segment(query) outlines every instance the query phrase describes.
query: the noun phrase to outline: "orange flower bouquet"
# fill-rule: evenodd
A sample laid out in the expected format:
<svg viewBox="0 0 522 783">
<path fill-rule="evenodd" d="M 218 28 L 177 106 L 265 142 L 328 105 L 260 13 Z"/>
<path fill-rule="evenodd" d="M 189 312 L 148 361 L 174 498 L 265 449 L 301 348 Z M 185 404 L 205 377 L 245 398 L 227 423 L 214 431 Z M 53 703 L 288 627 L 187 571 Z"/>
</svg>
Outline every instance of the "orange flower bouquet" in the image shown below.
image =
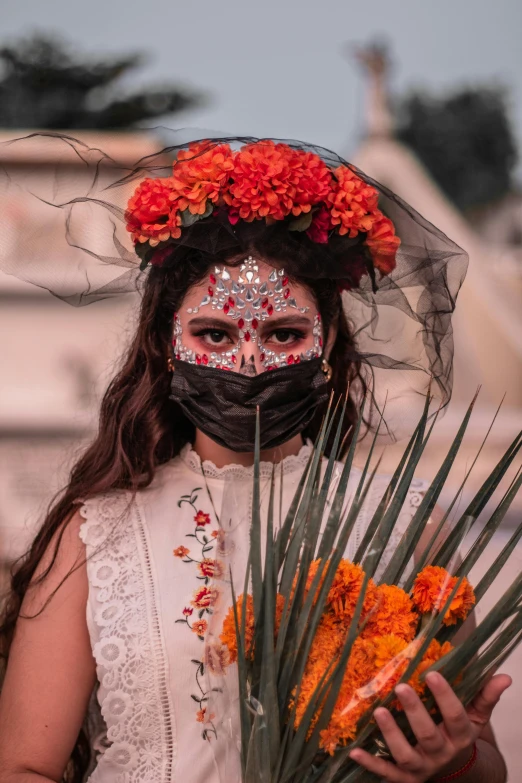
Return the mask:
<svg viewBox="0 0 522 783">
<path fill-rule="evenodd" d="M 310 463 L 282 526 L 274 527 L 274 481 L 267 520 L 266 544 L 262 545 L 258 450 L 255 463 L 250 548 L 244 593 L 236 597 L 232 588 L 232 604 L 220 619 L 219 636 L 225 690 L 238 680 L 240 738 L 229 730 L 229 738 L 238 742 L 242 783 L 328 783 L 368 780 L 368 773 L 348 756 L 358 745 L 373 753 L 387 753 L 372 713 L 381 704 L 392 710 L 406 733 L 409 729 L 393 691 L 400 682 L 409 682 L 436 717 L 437 707 L 424 682 L 427 671 L 437 669 L 443 673 L 464 703 L 470 703 L 488 677 L 522 638 L 522 576 L 512 585 L 473 633 L 460 642 L 454 637 L 498 573 L 522 535 L 522 525 L 475 589 L 466 578 L 500 523 L 522 483 L 520 470 L 454 574 L 457 550 L 522 447 L 519 435 L 440 545 L 444 519 L 419 557 L 418 544 L 463 439 L 473 405 L 467 414 L 439 470 L 379 579 L 376 575 L 425 445 L 429 403 L 352 562 L 344 558 L 347 542 L 373 479 L 365 468 L 352 503 L 346 511 L 344 503 L 362 412 L 336 489 L 331 491 L 333 469 L 340 437 L 340 427 L 326 469 L 321 471 L 323 442 L 333 422 L 325 421 Z M 334 496 L 325 517 L 325 500 Z M 415 569 L 410 566 L 416 550 Z"/>
</svg>

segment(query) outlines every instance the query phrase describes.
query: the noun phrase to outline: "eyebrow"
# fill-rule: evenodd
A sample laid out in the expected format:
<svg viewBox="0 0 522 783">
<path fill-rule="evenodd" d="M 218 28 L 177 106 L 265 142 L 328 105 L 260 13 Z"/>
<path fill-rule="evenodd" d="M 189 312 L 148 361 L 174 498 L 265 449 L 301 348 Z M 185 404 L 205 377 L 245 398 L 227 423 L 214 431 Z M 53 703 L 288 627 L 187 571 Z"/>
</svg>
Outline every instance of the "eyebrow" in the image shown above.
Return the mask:
<svg viewBox="0 0 522 783">
<path fill-rule="evenodd" d="M 281 316 L 274 315 L 264 321 L 260 321 L 260 327 L 276 326 L 280 328 L 283 326 L 289 326 L 298 327 L 296 326 L 308 327 L 312 326 L 312 320 L 301 315 L 292 315 L 286 314 Z M 237 326 L 237 320 L 225 316 L 222 318 L 210 317 L 200 317 L 192 318 L 189 322 L 189 326 L 199 328 L 217 328 L 221 329 L 227 325 L 232 325 Z"/>
</svg>

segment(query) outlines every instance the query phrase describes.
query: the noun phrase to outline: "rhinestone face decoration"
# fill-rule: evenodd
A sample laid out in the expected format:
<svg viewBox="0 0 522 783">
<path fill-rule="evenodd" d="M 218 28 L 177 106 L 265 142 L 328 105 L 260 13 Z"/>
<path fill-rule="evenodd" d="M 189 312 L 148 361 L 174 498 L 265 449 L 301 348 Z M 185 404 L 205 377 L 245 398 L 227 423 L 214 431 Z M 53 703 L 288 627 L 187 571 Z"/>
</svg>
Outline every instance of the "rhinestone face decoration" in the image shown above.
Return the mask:
<svg viewBox="0 0 522 783">
<path fill-rule="evenodd" d="M 195 364 L 202 364 L 219 369 L 238 370 L 238 352 L 245 343 L 259 344 L 260 360 L 266 370 L 271 370 L 284 365 L 297 363 L 312 359 L 322 354 L 321 320 L 319 314 L 315 316 L 313 329 L 314 347 L 298 355 L 288 354 L 284 351 L 277 353 L 263 346 L 259 340 L 258 329 L 260 323 L 271 317 L 274 313 L 285 312 L 292 308 L 301 313 L 309 312 L 310 307 L 299 307 L 289 288 L 289 280 L 284 270 L 271 269 L 267 282 L 262 282 L 259 276 L 259 265 L 253 257 L 249 255 L 240 266 L 237 281 L 232 278 L 227 268 L 216 266 L 210 275 L 207 292 L 198 306 L 186 309 L 189 314 L 199 313 L 200 308 L 209 306 L 214 310 L 221 310 L 226 315 L 238 323 L 239 339 L 237 345 L 224 352 L 213 352 L 201 355 L 183 345 L 182 325 L 178 314 L 174 315 L 173 351 L 175 358 Z"/>
</svg>

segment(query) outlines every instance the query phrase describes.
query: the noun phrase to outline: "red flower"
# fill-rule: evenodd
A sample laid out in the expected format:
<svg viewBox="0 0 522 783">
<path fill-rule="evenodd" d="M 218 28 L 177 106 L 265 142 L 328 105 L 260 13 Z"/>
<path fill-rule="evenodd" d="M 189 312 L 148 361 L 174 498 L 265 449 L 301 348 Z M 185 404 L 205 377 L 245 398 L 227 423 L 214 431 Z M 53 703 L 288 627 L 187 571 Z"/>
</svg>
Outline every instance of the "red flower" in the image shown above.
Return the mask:
<svg viewBox="0 0 522 783">
<path fill-rule="evenodd" d="M 372 255 L 374 265 L 380 271 L 382 275 L 386 275 L 392 272 L 396 266 L 396 254 L 401 240 L 395 234 L 395 229 L 392 221 L 377 211 L 375 221 L 368 233 L 366 241 Z"/>
<path fill-rule="evenodd" d="M 339 226 L 339 234 L 354 237 L 361 231 L 368 232 L 372 227 L 375 220 L 374 214 L 377 210 L 378 193 L 376 189 L 366 184 L 350 167 L 340 166 L 335 170 L 336 186 L 328 195 L 328 200 L 331 205 L 331 224 Z"/>
<path fill-rule="evenodd" d="M 204 586 L 195 591 L 191 603 L 195 608 L 199 609 L 208 608 L 214 605 L 217 599 L 218 593 L 216 589 Z"/>
<path fill-rule="evenodd" d="M 224 571 L 223 565 L 220 560 L 206 558 L 202 562 L 198 563 L 198 569 L 203 577 L 207 577 L 222 578 Z"/>
<path fill-rule="evenodd" d="M 180 546 L 173 550 L 174 557 L 183 558 L 189 554 L 189 549 L 183 546 Z"/>
<path fill-rule="evenodd" d="M 177 239 L 181 234 L 181 220 L 175 203 L 177 196 L 173 186 L 173 178 L 147 178 L 140 183 L 129 201 L 126 213 L 127 229 L 131 234 L 135 243 L 143 243 L 147 242 L 154 248 L 160 241 L 165 241 L 172 237 Z"/>
<path fill-rule="evenodd" d="M 329 238 L 329 231 L 333 228 L 330 213 L 323 205 L 314 215 L 312 222 L 306 233 L 311 240 L 317 243 L 326 244 Z"/>
<path fill-rule="evenodd" d="M 200 510 L 199 510 L 195 516 L 194 515 L 194 520 L 198 526 L 203 526 L 211 523 L 210 515 Z"/>
<path fill-rule="evenodd" d="M 228 144 L 213 144 L 210 140 L 191 144 L 188 150 L 180 151 L 173 166 L 173 186 L 179 196 L 178 207 L 181 211 L 188 209 L 191 214 L 203 215 L 207 209 L 207 200 L 214 204 L 219 201 L 221 193 L 227 182 L 234 165 L 233 152 Z"/>
<path fill-rule="evenodd" d="M 185 607 L 182 612 L 185 617 L 191 616 L 193 613 L 193 609 L 189 607 Z"/>
<path fill-rule="evenodd" d="M 203 619 L 197 620 L 193 623 L 191 630 L 199 636 L 203 636 L 207 629 L 207 621 Z"/>
</svg>

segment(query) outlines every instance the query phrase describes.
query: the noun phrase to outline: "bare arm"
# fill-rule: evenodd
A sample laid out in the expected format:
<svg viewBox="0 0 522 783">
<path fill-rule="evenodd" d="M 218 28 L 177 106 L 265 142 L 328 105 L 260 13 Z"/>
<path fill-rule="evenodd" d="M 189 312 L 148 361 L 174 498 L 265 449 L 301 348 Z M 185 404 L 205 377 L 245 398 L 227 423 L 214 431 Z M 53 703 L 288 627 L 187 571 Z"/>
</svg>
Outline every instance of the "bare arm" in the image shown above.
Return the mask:
<svg viewBox="0 0 522 783">
<path fill-rule="evenodd" d="M 16 628 L 0 702 L 0 783 L 54 783 L 61 780 L 82 724 L 95 681 L 95 666 L 92 656 L 86 621 L 88 586 L 85 563 L 85 550 L 78 536 L 79 526 L 82 520 L 77 513 L 67 526 L 52 570 L 41 584 L 29 589 Z M 39 567 L 40 574 L 50 560 L 55 545 L 51 544 Z M 75 566 L 80 566 L 68 576 Z M 59 585 L 67 575 L 64 585 Z"/>
</svg>

